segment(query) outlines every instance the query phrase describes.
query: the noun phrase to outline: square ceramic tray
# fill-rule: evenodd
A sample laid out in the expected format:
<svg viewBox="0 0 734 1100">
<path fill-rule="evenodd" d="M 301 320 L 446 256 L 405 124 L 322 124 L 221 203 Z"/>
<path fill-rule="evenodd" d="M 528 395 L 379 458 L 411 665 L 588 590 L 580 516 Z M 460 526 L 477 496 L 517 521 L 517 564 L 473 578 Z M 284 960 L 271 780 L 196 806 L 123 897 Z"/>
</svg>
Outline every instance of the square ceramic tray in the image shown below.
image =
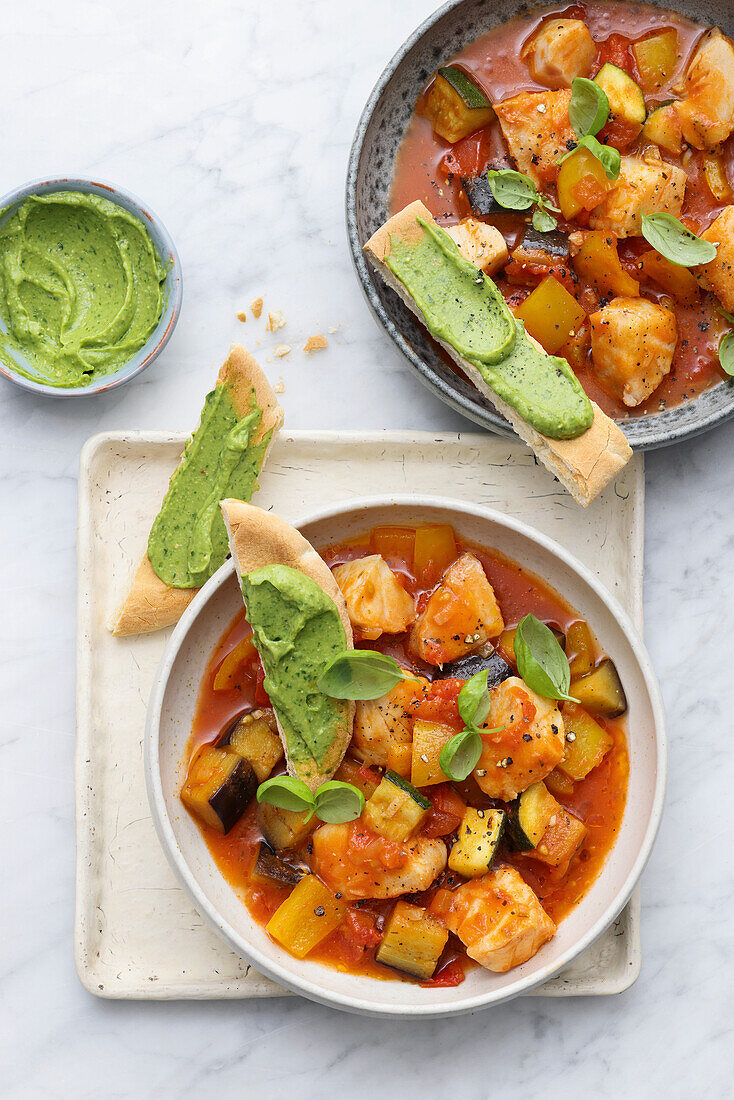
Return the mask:
<svg viewBox="0 0 734 1100">
<path fill-rule="evenodd" d="M 94 436 L 83 448 L 79 483 L 76 822 L 77 836 L 76 963 L 81 982 L 94 994 L 117 998 L 246 998 L 289 994 L 235 955 L 204 923 L 173 876 L 156 836 L 147 801 L 143 767 L 143 738 L 148 695 L 170 631 L 129 638 L 112 638 L 105 627 L 146 544 L 147 534 L 186 437 L 184 433 L 116 432 Z M 562 543 L 596 573 L 642 626 L 643 460 L 639 455 L 589 509 L 580 509 L 523 445 L 484 434 L 282 432 L 273 449 L 254 502 L 295 521 L 312 507 L 358 496 L 413 492 L 462 498 L 514 515 Z M 571 967 L 529 995 L 562 996 L 615 994 L 631 986 L 640 969 L 639 898 L 637 890 L 617 921 Z"/>
</svg>

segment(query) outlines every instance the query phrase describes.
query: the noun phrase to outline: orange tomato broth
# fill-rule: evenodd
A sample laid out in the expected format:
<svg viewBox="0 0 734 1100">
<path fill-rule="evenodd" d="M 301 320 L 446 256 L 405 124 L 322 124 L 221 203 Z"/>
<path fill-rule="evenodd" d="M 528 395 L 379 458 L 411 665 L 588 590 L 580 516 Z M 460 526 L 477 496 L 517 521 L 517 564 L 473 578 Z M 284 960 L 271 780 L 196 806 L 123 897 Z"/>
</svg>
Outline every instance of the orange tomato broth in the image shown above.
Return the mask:
<svg viewBox="0 0 734 1100">
<path fill-rule="evenodd" d="M 644 5 L 592 0 L 585 4 L 549 6 L 511 20 L 482 35 L 452 59 L 472 74 L 494 103 L 523 92 L 549 91 L 547 87 L 536 82 L 520 54 L 522 45 L 550 15 L 583 19 L 599 47 L 592 74 L 608 61 L 626 70 L 636 81 L 639 77 L 630 46 L 653 31 L 672 27 L 677 30 L 681 60 L 670 80 L 653 93 L 645 94 L 648 107 L 675 98 L 672 89 L 706 28 L 673 12 Z M 459 177 L 481 174 L 488 166 L 514 168 L 498 121 L 452 145 L 435 135 L 428 120 L 420 116 L 421 96 L 398 154 L 390 198 L 390 213 L 394 213 L 420 198 L 441 224 L 450 225 L 472 213 Z M 672 300 L 652 283 L 640 283 L 645 296 L 674 310 L 678 327 L 678 342 L 671 371 L 646 401 L 631 409 L 604 388 L 595 375 L 589 349 L 582 363 L 572 365 L 589 397 L 616 419 L 652 414 L 680 404 L 727 377 L 718 363 L 718 348 L 721 337 L 730 327 L 717 310 L 714 296 L 703 293 L 699 306 L 691 307 Z M 715 199 L 703 178 L 703 153 L 695 150 L 687 161 L 661 150 L 662 158 L 684 169 L 689 179 L 681 216 L 694 231 L 702 233 L 728 204 Z M 502 231 L 511 250 L 519 244 L 528 216 L 509 213 L 488 219 Z M 625 269 L 640 281 L 634 260 L 650 247 L 642 237 L 619 240 L 619 254 Z M 517 307 L 534 288 L 510 283 L 501 273 L 493 277 L 511 307 Z M 561 278 L 567 289 L 574 291 L 588 314 L 598 307 L 598 292 L 580 279 L 576 285 Z M 734 179 L 734 135 L 719 148 L 730 180 Z M 642 136 L 622 153 L 639 153 L 650 144 Z M 559 215 L 559 228 L 583 228 L 581 216 L 566 224 Z M 444 362 L 454 371 L 458 370 L 452 359 L 435 345 Z M 616 137 L 604 129 L 599 139 Z M 538 282 L 550 270 L 537 270 Z"/>
<path fill-rule="evenodd" d="M 563 919 L 591 887 L 616 839 L 624 811 L 627 790 L 628 756 L 623 722 L 596 719 L 613 734 L 613 746 L 600 765 L 566 797 L 556 796 L 561 804 L 584 821 L 589 831 L 563 880 L 556 881 L 554 869 L 502 845 L 496 862 L 514 865 L 538 895 L 549 915 L 557 922 Z M 189 760 L 203 744 L 214 743 L 238 716 L 254 705 L 267 705 L 259 658 L 251 652 L 225 690 L 214 691 L 214 678 L 229 654 L 251 633 L 243 610 L 237 613 L 215 648 L 201 682 L 188 749 Z M 265 925 L 292 889 L 253 875 L 262 836 L 255 803 L 226 836 L 198 822 L 216 865 L 258 923 Z M 565 630 L 580 617 L 570 605 L 543 580 L 497 552 L 457 541 L 454 559 L 467 549 L 479 558 L 498 599 L 507 628 L 515 625 L 528 612 Z M 382 979 L 404 979 L 400 974 L 375 962 L 375 952 L 383 926 L 396 900 L 368 900 L 349 903 L 347 921 L 308 954 L 310 958 L 346 971 Z M 456 792 L 482 808 L 504 804 L 481 793 L 470 778 L 465 784 L 442 784 L 423 789 L 435 805 L 421 831 L 427 835 L 443 835 L 450 849 L 450 835 L 458 826 L 463 805 Z M 385 558 L 420 604 L 439 578 L 438 563 L 429 561 L 421 578 L 414 573 L 404 535 L 412 529 L 379 528 L 378 532 L 392 531 L 397 553 L 388 553 L 381 543 Z M 434 975 L 425 985 L 457 985 L 474 963 L 466 956 L 461 942 L 452 934 Z M 330 567 L 376 552 L 370 534 L 320 552 Z M 436 681 L 433 703 L 435 713 L 422 715 L 451 722 L 461 680 Z M 393 654 L 403 664 L 430 675 L 430 669 L 408 653 L 405 633 L 363 644 Z M 427 906 L 436 890 L 435 884 L 430 890 L 407 898 Z M 446 870 L 437 883 L 462 881 Z M 368 776 L 378 782 L 380 770 L 363 765 Z M 467 797 L 467 785 L 476 797 Z M 597 645 L 596 660 L 603 655 Z M 385 851 L 386 865 L 392 853 Z"/>
</svg>

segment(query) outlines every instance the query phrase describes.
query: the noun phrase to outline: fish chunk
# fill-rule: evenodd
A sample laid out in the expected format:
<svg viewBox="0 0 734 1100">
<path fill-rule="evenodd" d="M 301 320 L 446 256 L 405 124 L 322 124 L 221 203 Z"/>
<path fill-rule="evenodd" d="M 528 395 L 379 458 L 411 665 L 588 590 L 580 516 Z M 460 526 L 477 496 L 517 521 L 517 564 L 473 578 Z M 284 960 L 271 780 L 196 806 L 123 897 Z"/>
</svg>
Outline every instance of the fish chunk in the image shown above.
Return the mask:
<svg viewBox="0 0 734 1100">
<path fill-rule="evenodd" d="M 420 892 L 429 888 L 435 879 L 445 868 L 447 861 L 447 850 L 443 841 L 419 836 L 403 843 L 388 840 L 369 831 L 358 820 L 350 823 L 322 825 L 312 836 L 312 868 L 331 890 L 348 900 L 396 897 L 404 893 Z"/>
<path fill-rule="evenodd" d="M 628 406 L 633 407 L 645 400 L 658 386 L 671 367 L 677 341 L 677 327 L 674 313 L 660 305 L 641 298 L 615 297 L 609 304 L 590 316 L 592 356 L 596 373 L 604 385 Z"/>
<path fill-rule="evenodd" d="M 581 20 L 560 18 L 543 23 L 540 29 L 521 50 L 521 57 L 528 60 L 534 80 L 555 89 L 569 87 L 575 77 L 588 75 L 596 54 L 596 45 L 587 27 Z"/>
<path fill-rule="evenodd" d="M 416 705 L 425 695 L 428 688 L 428 681 L 420 677 L 416 680 L 403 680 L 388 693 L 377 699 L 357 702 L 351 747 L 355 756 L 364 762 L 382 767 L 387 767 L 389 745 L 411 743 L 413 738 L 412 723 Z"/>
<path fill-rule="evenodd" d="M 649 149 L 642 158 L 627 156 L 622 157 L 619 177 L 600 205 L 590 213 L 590 228 L 609 231 L 619 238 L 641 235 L 641 215 L 659 212 L 666 212 L 679 217 L 684 200 L 687 179 L 685 171 L 662 160 L 657 149 Z"/>
<path fill-rule="evenodd" d="M 538 185 L 553 181 L 557 178 L 560 157 L 573 147 L 575 136 L 569 119 L 570 89 L 562 89 L 547 92 L 535 93 L 523 92 L 495 105 L 495 111 L 511 154 L 519 170 L 527 175 Z"/>
<path fill-rule="evenodd" d="M 501 866 L 478 878 L 464 884 L 454 891 L 439 890 L 430 909 L 465 945 L 468 956 L 493 972 L 503 973 L 528 961 L 556 933 L 556 925 L 545 911 L 536 895 L 514 868 Z"/>
<path fill-rule="evenodd" d="M 490 276 L 504 267 L 508 260 L 508 249 L 503 235 L 497 228 L 468 217 L 447 230 L 465 259 Z"/>
<path fill-rule="evenodd" d="M 376 640 L 383 632 L 392 633 L 402 633 L 414 622 L 416 615 L 415 602 L 380 555 L 372 555 L 333 567 L 332 572 L 344 596 L 352 626 L 358 629 L 363 639 Z"/>
<path fill-rule="evenodd" d="M 512 676 L 490 690 L 491 708 L 483 728 L 490 729 L 505 726 L 500 732 L 483 736 L 482 752 L 473 774 L 479 787 L 491 797 L 509 801 L 553 770 L 564 755 L 564 723 L 557 704 L 536 694 L 518 676 Z"/>
<path fill-rule="evenodd" d="M 701 236 L 705 239 L 717 245 L 717 256 L 710 262 L 693 270 L 703 288 L 713 292 L 727 312 L 734 312 L 734 206 L 728 206 Z"/>
<path fill-rule="evenodd" d="M 416 621 L 410 636 L 410 648 L 423 660 L 433 665 L 443 664 L 481 648 L 489 639 L 498 637 L 504 628 L 504 623 L 497 599 L 480 562 L 473 554 L 467 552 L 461 555 L 447 570 Z"/>
<path fill-rule="evenodd" d="M 684 139 L 697 149 L 711 149 L 726 140 L 734 128 L 734 44 L 716 27 L 701 42 L 690 64 L 683 82 L 684 97 L 676 106 Z"/>
</svg>

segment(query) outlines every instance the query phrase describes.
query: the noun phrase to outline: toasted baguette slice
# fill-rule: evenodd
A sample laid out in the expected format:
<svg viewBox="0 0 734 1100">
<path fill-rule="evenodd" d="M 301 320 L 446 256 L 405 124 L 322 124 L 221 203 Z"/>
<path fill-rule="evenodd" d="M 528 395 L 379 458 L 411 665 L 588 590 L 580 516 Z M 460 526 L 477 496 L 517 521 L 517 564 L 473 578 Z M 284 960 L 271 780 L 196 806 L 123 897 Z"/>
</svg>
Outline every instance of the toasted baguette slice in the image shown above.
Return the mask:
<svg viewBox="0 0 734 1100">
<path fill-rule="evenodd" d="M 557 477 L 581 505 L 587 506 L 630 460 L 632 451 L 621 429 L 593 401 L 594 417 L 592 424 L 582 435 L 570 440 L 558 440 L 540 434 L 494 392 L 474 365 L 465 360 L 446 342 L 439 340 L 440 344 L 466 376 L 509 422 L 515 431 L 533 450 L 542 463 Z M 419 319 L 424 320 L 422 313 L 403 285 L 384 263 L 391 250 L 391 237 L 407 243 L 417 243 L 424 232 L 416 219 L 420 216 L 428 222 L 434 222 L 433 216 L 421 201 L 415 201 L 387 221 L 367 242 L 364 247 L 367 257 L 388 284 Z M 465 254 L 465 258 L 472 262 L 472 256 Z"/>
<path fill-rule="evenodd" d="M 234 499 L 224 499 L 221 504 L 231 552 L 240 586 L 243 577 L 266 565 L 279 564 L 298 570 L 317 584 L 335 604 L 346 635 L 348 649 L 353 647 L 353 634 L 344 597 L 331 571 L 311 545 L 298 531 L 278 516 Z M 279 714 L 275 712 L 288 766 L 289 773 L 304 781 L 312 791 L 332 777 L 341 762 L 351 739 L 355 708 L 355 704 L 351 702 L 345 706 L 345 720 L 319 768 L 314 765 L 293 764 Z"/>
<path fill-rule="evenodd" d="M 111 634 L 122 636 L 155 631 L 176 623 L 199 589 L 195 588 L 173 588 L 164 583 L 154 571 L 146 552 L 138 566 L 129 593 L 109 624 Z M 262 410 L 262 418 L 255 444 L 259 443 L 271 432 L 270 441 L 264 457 L 264 465 L 276 435 L 283 422 L 283 411 L 265 375 L 254 357 L 241 345 L 234 344 L 218 375 L 217 382 L 227 385 L 236 415 L 244 417 L 250 409 L 253 390 L 258 405 Z"/>
</svg>

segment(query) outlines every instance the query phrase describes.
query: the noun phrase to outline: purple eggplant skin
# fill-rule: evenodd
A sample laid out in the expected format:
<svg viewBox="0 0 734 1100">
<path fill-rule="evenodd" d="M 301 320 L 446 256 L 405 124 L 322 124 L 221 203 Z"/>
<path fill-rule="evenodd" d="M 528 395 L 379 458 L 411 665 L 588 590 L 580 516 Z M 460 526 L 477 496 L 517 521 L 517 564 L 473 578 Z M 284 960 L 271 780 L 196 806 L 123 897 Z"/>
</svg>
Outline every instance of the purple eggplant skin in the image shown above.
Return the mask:
<svg viewBox="0 0 734 1100">
<path fill-rule="evenodd" d="M 466 195 L 473 214 L 480 217 L 507 215 L 507 210 L 498 203 L 493 194 L 486 174 L 476 177 L 461 177 L 461 183 Z"/>
<path fill-rule="evenodd" d="M 515 674 L 511 666 L 495 651 L 490 656 L 469 655 L 443 665 L 438 678 L 454 678 L 467 680 L 477 673 L 486 669 L 488 673 L 488 687 L 495 687 L 506 679 Z"/>
<path fill-rule="evenodd" d="M 209 806 L 221 823 L 224 835 L 228 833 L 240 819 L 255 796 L 258 785 L 258 781 L 250 762 L 241 757 L 236 766 L 218 789 L 209 799 Z"/>
<path fill-rule="evenodd" d="M 299 861 L 288 861 L 277 855 L 266 841 L 261 841 L 256 864 L 256 872 L 259 876 L 273 880 L 279 884 L 294 886 L 310 871 L 305 865 Z"/>
<path fill-rule="evenodd" d="M 225 747 L 229 746 L 232 735 L 242 719 L 242 718 L 251 713 L 258 708 L 254 706 L 248 706 L 240 713 L 236 717 L 221 733 L 216 742 L 216 747 Z"/>
</svg>

